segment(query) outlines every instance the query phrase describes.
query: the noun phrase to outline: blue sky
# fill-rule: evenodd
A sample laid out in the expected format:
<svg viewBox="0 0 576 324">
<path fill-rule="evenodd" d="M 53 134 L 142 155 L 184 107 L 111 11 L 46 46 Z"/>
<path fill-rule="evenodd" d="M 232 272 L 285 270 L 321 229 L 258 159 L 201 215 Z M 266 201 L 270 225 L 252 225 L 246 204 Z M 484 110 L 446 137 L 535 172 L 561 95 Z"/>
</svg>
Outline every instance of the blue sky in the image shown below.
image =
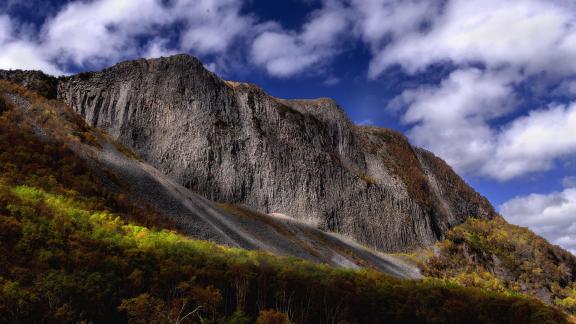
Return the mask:
<svg viewBox="0 0 576 324">
<path fill-rule="evenodd" d="M 576 3 L 571 0 L 328 0 L 144 0 L 40 1 L 0 0 L 0 68 L 40 69 L 50 74 L 65 74 L 102 68 L 127 59 L 185 53 L 196 55 L 211 69 L 224 78 L 256 83 L 274 96 L 288 98 L 332 97 L 340 103 L 354 122 L 394 128 L 405 133 L 413 144 L 429 149 L 446 160 L 480 192 L 489 198 L 510 222 L 529 227 L 554 242 L 576 252 L 576 85 Z"/>
</svg>

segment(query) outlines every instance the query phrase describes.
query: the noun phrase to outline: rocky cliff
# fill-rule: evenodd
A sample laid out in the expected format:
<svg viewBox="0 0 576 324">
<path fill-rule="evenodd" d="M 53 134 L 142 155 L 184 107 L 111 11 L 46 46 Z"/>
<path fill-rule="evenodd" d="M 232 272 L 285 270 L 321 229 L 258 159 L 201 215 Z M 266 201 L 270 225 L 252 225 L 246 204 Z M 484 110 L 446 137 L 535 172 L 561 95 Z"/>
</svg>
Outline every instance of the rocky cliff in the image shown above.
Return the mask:
<svg viewBox="0 0 576 324">
<path fill-rule="evenodd" d="M 442 161 L 429 152 L 412 147 L 402 135 L 387 129 L 354 126 L 337 103 L 329 99 L 303 100 L 283 100 L 272 97 L 254 85 L 224 81 L 205 69 L 200 61 L 190 56 L 178 55 L 167 58 L 124 62 L 100 72 L 83 74 L 60 79 L 57 88 L 57 96 L 74 108 L 90 125 L 100 128 L 134 150 L 146 161 L 181 184 L 213 201 L 247 205 L 261 212 L 283 214 L 327 230 L 337 232 L 384 251 L 402 251 L 431 244 L 442 238 L 448 229 L 471 217 L 491 218 L 496 214 L 489 202 L 469 187 Z"/>
</svg>

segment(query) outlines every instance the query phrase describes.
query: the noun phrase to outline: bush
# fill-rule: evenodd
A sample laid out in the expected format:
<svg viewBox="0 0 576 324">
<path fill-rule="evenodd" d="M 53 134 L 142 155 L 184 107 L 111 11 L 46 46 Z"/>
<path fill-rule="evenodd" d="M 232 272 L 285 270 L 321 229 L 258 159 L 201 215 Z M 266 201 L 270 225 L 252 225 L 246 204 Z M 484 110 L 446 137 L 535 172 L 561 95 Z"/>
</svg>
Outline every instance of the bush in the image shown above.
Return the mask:
<svg viewBox="0 0 576 324">
<path fill-rule="evenodd" d="M 265 310 L 260 312 L 258 317 L 256 321 L 257 324 L 290 324 L 290 322 L 287 314 L 273 310 Z"/>
</svg>

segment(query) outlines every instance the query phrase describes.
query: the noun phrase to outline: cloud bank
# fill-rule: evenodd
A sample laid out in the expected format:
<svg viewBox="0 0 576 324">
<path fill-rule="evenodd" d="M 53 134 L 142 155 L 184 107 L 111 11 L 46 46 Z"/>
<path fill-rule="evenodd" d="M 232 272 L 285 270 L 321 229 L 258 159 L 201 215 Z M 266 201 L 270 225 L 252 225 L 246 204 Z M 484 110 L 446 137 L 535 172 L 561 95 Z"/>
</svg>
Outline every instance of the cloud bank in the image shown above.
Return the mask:
<svg viewBox="0 0 576 324">
<path fill-rule="evenodd" d="M 329 2 L 323 8 L 312 13 L 300 32 L 285 30 L 275 24 L 255 37 L 251 47 L 251 56 L 254 63 L 262 67 L 271 75 L 281 77 L 288 77 L 305 71 L 314 65 L 323 64 L 330 58 L 336 55 L 339 49 L 337 45 L 342 39 L 349 25 L 348 12 L 339 4 L 335 2 Z"/>
</svg>

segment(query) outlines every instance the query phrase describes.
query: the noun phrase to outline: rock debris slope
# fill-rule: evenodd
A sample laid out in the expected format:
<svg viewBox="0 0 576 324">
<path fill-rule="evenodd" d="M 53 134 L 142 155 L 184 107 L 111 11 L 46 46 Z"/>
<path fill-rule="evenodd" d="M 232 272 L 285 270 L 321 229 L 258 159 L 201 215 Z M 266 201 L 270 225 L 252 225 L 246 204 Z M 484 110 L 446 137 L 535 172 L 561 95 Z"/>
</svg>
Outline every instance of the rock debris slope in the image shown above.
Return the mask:
<svg viewBox="0 0 576 324">
<path fill-rule="evenodd" d="M 368 267 L 382 271 L 399 278 L 420 278 L 419 270 L 393 256 L 388 256 L 368 249 L 337 235 L 328 234 L 301 222 L 277 216 L 262 214 L 244 207 L 226 204 L 217 205 L 178 184 L 145 162 L 136 160 L 117 150 L 116 146 L 103 140 L 100 147 L 88 157 L 102 170 L 113 173 L 120 182 L 128 185 L 128 195 L 140 201 L 148 202 L 160 212 L 174 220 L 179 230 L 195 238 L 208 240 L 231 246 L 255 250 L 267 251 L 277 255 L 291 255 L 311 261 L 349 268 Z"/>
<path fill-rule="evenodd" d="M 123 62 L 99 72 L 82 74 L 58 79 L 57 96 L 76 110 L 92 126 L 100 128 L 131 148 L 147 162 L 180 184 L 213 201 L 247 206 L 264 214 L 279 213 L 327 231 L 335 232 L 386 252 L 405 251 L 432 244 L 443 237 L 447 230 L 471 217 L 492 218 L 496 214 L 489 202 L 464 183 L 446 164 L 429 152 L 412 147 L 402 135 L 387 129 L 355 126 L 340 107 L 332 99 L 298 100 L 284 100 L 272 97 L 254 85 L 222 80 L 204 68 L 200 61 L 186 54 L 164 58 Z"/>
</svg>

